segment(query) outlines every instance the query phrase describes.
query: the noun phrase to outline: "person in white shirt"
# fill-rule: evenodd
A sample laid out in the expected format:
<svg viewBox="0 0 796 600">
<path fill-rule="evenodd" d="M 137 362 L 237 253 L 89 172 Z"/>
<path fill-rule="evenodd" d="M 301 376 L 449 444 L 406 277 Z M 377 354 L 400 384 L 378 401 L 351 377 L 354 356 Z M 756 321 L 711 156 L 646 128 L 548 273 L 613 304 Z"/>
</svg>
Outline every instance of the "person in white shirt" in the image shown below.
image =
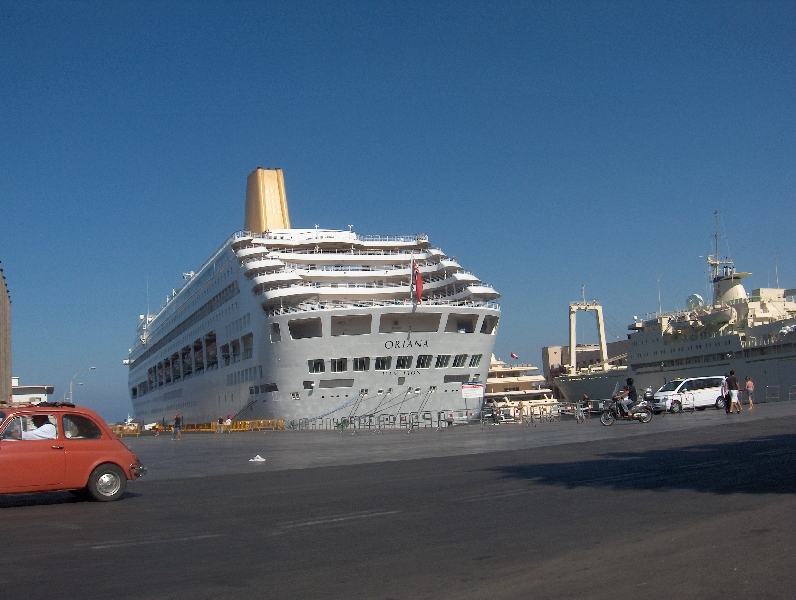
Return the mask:
<svg viewBox="0 0 796 600">
<path fill-rule="evenodd" d="M 32 419 L 36 429 L 29 431 L 22 431 L 22 440 L 38 440 L 57 439 L 57 429 L 50 421 L 47 415 L 34 415 Z"/>
</svg>

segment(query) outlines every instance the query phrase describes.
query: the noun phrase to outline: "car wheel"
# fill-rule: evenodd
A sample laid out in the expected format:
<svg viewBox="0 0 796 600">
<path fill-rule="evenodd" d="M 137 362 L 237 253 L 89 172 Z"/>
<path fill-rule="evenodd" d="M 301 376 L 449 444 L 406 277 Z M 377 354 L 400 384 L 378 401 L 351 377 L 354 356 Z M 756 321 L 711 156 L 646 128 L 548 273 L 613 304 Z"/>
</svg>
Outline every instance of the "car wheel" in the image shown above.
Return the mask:
<svg viewBox="0 0 796 600">
<path fill-rule="evenodd" d="M 677 413 L 681 413 L 682 411 L 682 405 L 680 401 L 673 401 L 671 404 L 671 412 L 676 414 Z"/>
<path fill-rule="evenodd" d="M 119 499 L 123 494 L 126 488 L 127 479 L 121 468 L 114 464 L 107 463 L 97 467 L 91 474 L 86 488 L 91 497 L 95 500 L 100 501 L 111 501 Z"/>
<path fill-rule="evenodd" d="M 718 397 L 716 400 L 715 404 L 715 408 L 720 410 L 725 408 L 725 401 L 723 397 Z"/>
</svg>

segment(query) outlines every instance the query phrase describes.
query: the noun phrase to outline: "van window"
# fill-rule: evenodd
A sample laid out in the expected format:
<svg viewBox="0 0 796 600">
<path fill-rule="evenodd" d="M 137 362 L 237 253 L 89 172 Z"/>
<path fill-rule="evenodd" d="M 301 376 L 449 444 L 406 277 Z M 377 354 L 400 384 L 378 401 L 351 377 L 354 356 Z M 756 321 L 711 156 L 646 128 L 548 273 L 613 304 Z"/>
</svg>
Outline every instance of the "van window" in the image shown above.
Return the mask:
<svg viewBox="0 0 796 600">
<path fill-rule="evenodd" d="M 678 386 L 682 383 L 683 379 L 676 379 L 666 383 L 665 385 L 661 387 L 658 391 L 663 392 L 670 392 L 676 390 Z"/>
<path fill-rule="evenodd" d="M 688 379 L 679 391 L 682 392 L 692 391 L 695 388 L 694 381 Z"/>
</svg>

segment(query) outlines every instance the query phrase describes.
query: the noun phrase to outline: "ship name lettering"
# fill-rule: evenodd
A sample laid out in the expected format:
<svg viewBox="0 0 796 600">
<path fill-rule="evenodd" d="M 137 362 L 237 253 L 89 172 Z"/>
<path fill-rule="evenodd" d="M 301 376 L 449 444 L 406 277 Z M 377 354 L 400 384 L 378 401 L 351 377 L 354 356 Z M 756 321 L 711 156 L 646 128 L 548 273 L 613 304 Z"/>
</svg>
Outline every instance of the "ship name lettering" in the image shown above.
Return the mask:
<svg viewBox="0 0 796 600">
<path fill-rule="evenodd" d="M 391 340 L 387 340 L 384 344 L 386 349 L 396 349 L 417 347 L 419 348 L 428 347 L 428 340 L 402 340 L 395 341 Z"/>
</svg>

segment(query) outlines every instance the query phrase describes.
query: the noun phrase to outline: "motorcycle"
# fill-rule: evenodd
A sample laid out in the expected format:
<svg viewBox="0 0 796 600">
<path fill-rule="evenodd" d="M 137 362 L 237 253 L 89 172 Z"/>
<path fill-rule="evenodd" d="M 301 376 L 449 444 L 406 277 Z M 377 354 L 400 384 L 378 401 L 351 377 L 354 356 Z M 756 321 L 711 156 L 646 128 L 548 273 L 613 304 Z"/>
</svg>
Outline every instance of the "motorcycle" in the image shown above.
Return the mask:
<svg viewBox="0 0 796 600">
<path fill-rule="evenodd" d="M 624 413 L 624 409 L 620 404 L 617 396 L 612 397 L 612 399 L 604 401 L 600 420 L 603 425 L 608 426 L 612 425 L 617 420 L 637 420 L 642 423 L 649 423 L 652 419 L 653 414 L 651 404 L 645 395 L 644 399 L 638 401 L 630 407 L 629 414 Z"/>
</svg>

